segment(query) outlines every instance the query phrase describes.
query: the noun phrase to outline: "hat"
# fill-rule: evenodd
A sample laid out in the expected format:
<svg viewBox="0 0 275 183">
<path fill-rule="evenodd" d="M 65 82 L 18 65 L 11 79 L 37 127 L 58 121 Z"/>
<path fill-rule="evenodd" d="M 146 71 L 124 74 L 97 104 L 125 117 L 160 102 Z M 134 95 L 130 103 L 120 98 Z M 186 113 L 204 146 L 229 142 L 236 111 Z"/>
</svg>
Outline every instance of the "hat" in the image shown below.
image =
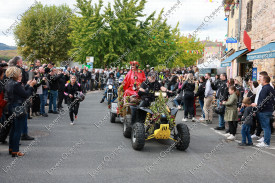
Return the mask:
<svg viewBox="0 0 275 183">
<path fill-rule="evenodd" d="M 133 65 L 140 65 L 139 62 L 135 61 L 131 61 L 130 64 Z"/>
</svg>

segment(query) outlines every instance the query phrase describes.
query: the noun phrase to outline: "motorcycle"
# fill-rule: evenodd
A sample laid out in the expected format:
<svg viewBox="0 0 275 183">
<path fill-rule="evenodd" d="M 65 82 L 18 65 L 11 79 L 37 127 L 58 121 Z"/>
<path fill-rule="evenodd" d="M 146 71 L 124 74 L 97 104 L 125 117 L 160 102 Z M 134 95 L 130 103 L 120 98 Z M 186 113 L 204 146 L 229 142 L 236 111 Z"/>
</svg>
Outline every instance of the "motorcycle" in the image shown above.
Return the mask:
<svg viewBox="0 0 275 183">
<path fill-rule="evenodd" d="M 106 99 L 108 103 L 108 105 L 112 105 L 110 104 L 115 101 L 117 97 L 117 93 L 116 88 L 117 88 L 115 84 L 116 83 L 110 82 L 108 82 L 107 85 L 106 92 L 105 90 L 106 95 Z"/>
</svg>

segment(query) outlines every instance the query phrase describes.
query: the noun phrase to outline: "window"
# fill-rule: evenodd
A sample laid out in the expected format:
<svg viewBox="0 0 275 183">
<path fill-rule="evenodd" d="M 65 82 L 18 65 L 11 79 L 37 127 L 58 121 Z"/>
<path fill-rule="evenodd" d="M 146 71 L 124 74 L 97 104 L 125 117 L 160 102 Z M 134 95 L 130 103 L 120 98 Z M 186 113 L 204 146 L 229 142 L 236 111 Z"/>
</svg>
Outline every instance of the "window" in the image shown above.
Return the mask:
<svg viewBox="0 0 275 183">
<path fill-rule="evenodd" d="M 234 14 L 235 6 L 237 5 L 233 4 L 232 7 L 231 14 L 231 18 L 235 17 L 234 16 Z"/>
<path fill-rule="evenodd" d="M 252 14 L 253 4 L 253 0 L 250 0 L 247 4 L 247 14 L 246 29 L 244 29 L 248 32 L 251 31 L 252 27 Z"/>
</svg>

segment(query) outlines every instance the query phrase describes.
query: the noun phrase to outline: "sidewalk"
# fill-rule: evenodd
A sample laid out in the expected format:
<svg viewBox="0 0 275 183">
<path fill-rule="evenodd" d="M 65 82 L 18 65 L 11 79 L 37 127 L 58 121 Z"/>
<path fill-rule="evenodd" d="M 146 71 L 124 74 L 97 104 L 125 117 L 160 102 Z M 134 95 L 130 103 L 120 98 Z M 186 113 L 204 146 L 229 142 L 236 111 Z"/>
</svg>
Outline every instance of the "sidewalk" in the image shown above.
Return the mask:
<svg viewBox="0 0 275 183">
<path fill-rule="evenodd" d="M 216 113 L 213 113 L 213 122 L 212 124 L 208 124 L 200 122 L 199 119 L 201 116 L 201 111 L 200 107 L 197 107 L 196 110 L 196 117 L 194 117 L 198 120 L 194 123 L 199 123 L 203 125 L 207 126 L 211 129 L 216 133 L 222 135 L 220 136 L 225 136 L 222 134 L 225 134 L 225 130 L 214 130 L 214 128 L 218 126 L 219 123 L 218 116 Z M 266 150 L 269 154 L 270 153 L 275 156 L 275 131 L 272 135 L 271 133 L 271 139 L 270 146 L 269 148 L 265 148 L 265 152 Z M 238 143 L 240 143 L 242 139 L 241 131 L 241 127 L 242 128 L 240 124 L 238 124 L 236 138 L 235 142 L 237 142 L 236 145 L 237 147 L 238 145 Z M 255 146 L 258 142 L 256 141 L 259 139 L 252 139 L 253 141 L 254 146 L 250 147 L 253 148 L 257 148 L 259 147 Z M 228 124 L 226 121 L 226 129 L 228 129 Z M 239 146 L 239 148 L 251 148 L 249 147 L 243 147 Z M 261 138 L 263 135 L 263 131 L 261 134 Z M 273 123 L 273 127 L 275 124 L 275 123 Z M 224 137 L 225 139 L 227 138 L 225 137 Z"/>
</svg>

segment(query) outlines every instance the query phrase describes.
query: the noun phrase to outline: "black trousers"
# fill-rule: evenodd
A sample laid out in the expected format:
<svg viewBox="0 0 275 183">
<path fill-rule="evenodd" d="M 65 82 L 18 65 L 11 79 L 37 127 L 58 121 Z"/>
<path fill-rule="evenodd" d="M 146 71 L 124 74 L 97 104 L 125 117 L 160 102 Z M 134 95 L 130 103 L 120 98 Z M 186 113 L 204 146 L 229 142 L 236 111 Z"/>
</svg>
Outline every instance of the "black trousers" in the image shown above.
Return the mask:
<svg viewBox="0 0 275 183">
<path fill-rule="evenodd" d="M 65 100 L 64 90 L 63 92 L 63 90 L 59 90 L 58 93 L 58 101 L 57 108 L 60 109 L 61 109 L 62 104 L 63 100 Z"/>
<path fill-rule="evenodd" d="M 37 94 L 33 97 L 32 104 L 32 110 L 33 114 L 35 112 L 40 112 L 40 98 L 38 94 Z"/>
<path fill-rule="evenodd" d="M 235 136 L 237 129 L 238 122 L 236 121 L 228 121 L 229 127 L 229 133 Z"/>
<path fill-rule="evenodd" d="M 74 100 L 69 99 L 68 101 L 70 102 L 68 102 L 69 112 L 70 118 L 73 123 L 74 120 L 74 116 L 77 116 L 80 103 L 77 101 L 77 102 Z"/>
<path fill-rule="evenodd" d="M 194 95 L 189 95 L 185 94 L 183 98 L 184 102 L 184 117 L 187 118 L 188 118 L 188 114 L 192 117 L 194 117 L 194 104 L 193 106 L 194 100 Z"/>
<path fill-rule="evenodd" d="M 0 128 L 0 142 L 2 142 L 6 140 L 8 135 L 9 135 L 10 131 L 11 128 L 13 123 L 13 119 L 12 116 L 9 120 L 9 117 L 12 115 L 2 114 L 6 116 L 2 116 L 1 123 L 2 125 L 0 125 L 2 127 L 3 124 L 4 127 L 2 128 Z"/>
<path fill-rule="evenodd" d="M 255 132 L 256 129 L 256 136 L 260 136 L 261 132 L 263 131 L 261 127 L 261 125 L 259 121 L 256 117 L 253 117 L 253 122 L 251 126 L 250 134 L 253 135 Z"/>
</svg>

